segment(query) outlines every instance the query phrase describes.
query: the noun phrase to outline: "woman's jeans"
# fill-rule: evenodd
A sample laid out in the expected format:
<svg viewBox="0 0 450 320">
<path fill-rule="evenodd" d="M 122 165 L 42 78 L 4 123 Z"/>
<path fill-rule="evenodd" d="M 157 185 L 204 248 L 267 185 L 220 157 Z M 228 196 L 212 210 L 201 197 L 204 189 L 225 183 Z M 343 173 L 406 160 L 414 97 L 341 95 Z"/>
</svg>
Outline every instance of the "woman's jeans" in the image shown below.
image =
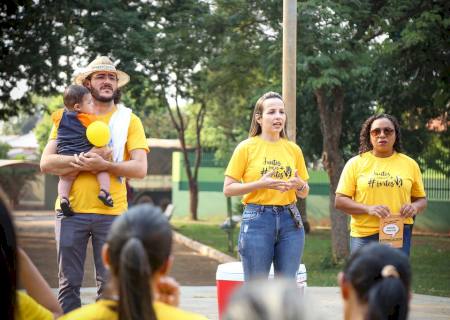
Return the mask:
<svg viewBox="0 0 450 320">
<path fill-rule="evenodd" d="M 304 248 L 305 236 L 303 225 L 301 221 L 300 213 L 295 204 L 283 206 L 275 206 L 247 204 L 244 211 L 240 228 L 238 247 L 243 265 L 245 281 L 257 278 L 268 278 L 271 265 L 273 263 L 275 276 L 280 276 L 294 278 L 299 267 Z M 298 222 L 298 227 L 292 215 L 295 215 Z"/>
<path fill-rule="evenodd" d="M 378 233 L 373 235 L 364 237 L 350 237 L 350 247 L 351 253 L 352 253 L 361 247 L 371 242 L 379 242 L 379 235 Z M 401 250 L 408 256 L 410 255 L 411 239 L 412 229 L 412 225 L 410 224 L 405 224 L 404 226 L 403 241 L 403 247 L 399 250 Z"/>
</svg>

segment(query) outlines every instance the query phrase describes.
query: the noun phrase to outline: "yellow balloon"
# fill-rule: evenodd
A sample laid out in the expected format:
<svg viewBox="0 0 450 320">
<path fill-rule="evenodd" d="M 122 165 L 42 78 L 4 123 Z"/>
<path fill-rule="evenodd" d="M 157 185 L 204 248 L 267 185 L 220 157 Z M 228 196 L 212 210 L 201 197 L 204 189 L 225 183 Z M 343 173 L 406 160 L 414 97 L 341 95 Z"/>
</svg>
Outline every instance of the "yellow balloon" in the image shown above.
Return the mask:
<svg viewBox="0 0 450 320">
<path fill-rule="evenodd" d="M 86 134 L 87 138 L 91 144 L 92 144 L 97 147 L 102 147 L 108 144 L 108 143 L 110 139 L 110 133 L 109 126 L 105 123 L 101 121 L 94 121 L 87 127 Z"/>
</svg>

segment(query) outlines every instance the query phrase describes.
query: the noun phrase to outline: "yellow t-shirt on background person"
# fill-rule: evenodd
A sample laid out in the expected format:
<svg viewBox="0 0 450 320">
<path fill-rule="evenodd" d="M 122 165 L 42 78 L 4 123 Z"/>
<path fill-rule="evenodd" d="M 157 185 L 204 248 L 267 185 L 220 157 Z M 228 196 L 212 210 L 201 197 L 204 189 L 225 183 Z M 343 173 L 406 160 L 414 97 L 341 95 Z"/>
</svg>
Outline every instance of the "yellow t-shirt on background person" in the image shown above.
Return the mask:
<svg viewBox="0 0 450 320">
<path fill-rule="evenodd" d="M 110 175 L 111 184 L 110 189 L 111 196 L 114 202 L 114 207 L 106 207 L 98 198 L 100 187 L 97 180 L 96 175 L 89 172 L 80 172 L 73 184 L 71 190 L 69 200 L 73 211 L 77 213 L 92 213 L 101 214 L 118 215 L 126 211 L 128 206 L 127 202 L 126 189 L 125 183 L 122 183 L 117 177 Z M 147 152 L 149 152 L 148 144 L 145 135 L 144 129 L 140 119 L 132 112 L 130 120 L 126 145 L 125 144 L 124 160 L 129 160 L 131 151 L 137 149 L 143 149 Z M 108 124 L 112 114 L 117 110 L 116 106 L 112 111 L 103 115 L 96 115 L 97 119 Z M 49 140 L 57 139 L 57 126 L 53 125 L 50 135 Z M 59 200 L 56 199 L 55 209 L 59 209 Z"/>
<path fill-rule="evenodd" d="M 114 320 L 118 319 L 117 309 L 118 307 L 118 302 L 111 300 L 99 300 L 95 303 L 87 305 L 68 313 L 59 319 L 62 320 Z M 153 306 L 158 320 L 206 320 L 206 317 L 179 309 L 160 302 L 154 302 Z"/>
<path fill-rule="evenodd" d="M 426 196 L 419 166 L 414 160 L 404 154 L 395 152 L 392 156 L 385 158 L 376 157 L 370 151 L 351 158 L 346 164 L 341 175 L 336 192 L 352 198 L 355 201 L 367 205 L 387 205 L 392 214 L 399 214 L 401 206 L 407 203 L 411 203 L 411 197 L 421 198 Z M 379 218 L 365 213 L 351 215 L 351 237 L 364 237 L 379 233 Z M 413 219 L 409 218 L 404 221 L 405 224 L 413 224 Z"/>
<path fill-rule="evenodd" d="M 293 177 L 296 169 L 300 178 L 307 181 L 309 178 L 301 148 L 295 143 L 283 138 L 275 142 L 267 141 L 257 136 L 242 141 L 236 148 L 225 171 L 225 175 L 244 183 L 251 182 L 259 180 L 262 176 L 276 168 L 276 171 L 272 178 L 278 179 L 286 181 Z M 290 190 L 284 193 L 273 189 L 259 189 L 243 196 L 243 201 L 244 205 L 249 203 L 263 205 L 286 205 L 295 202 L 297 198 L 294 190 Z"/>
<path fill-rule="evenodd" d="M 17 290 L 17 306 L 15 316 L 15 320 L 53 320 L 54 318 L 53 314 L 48 310 L 39 304 L 31 297 L 25 293 Z"/>
</svg>

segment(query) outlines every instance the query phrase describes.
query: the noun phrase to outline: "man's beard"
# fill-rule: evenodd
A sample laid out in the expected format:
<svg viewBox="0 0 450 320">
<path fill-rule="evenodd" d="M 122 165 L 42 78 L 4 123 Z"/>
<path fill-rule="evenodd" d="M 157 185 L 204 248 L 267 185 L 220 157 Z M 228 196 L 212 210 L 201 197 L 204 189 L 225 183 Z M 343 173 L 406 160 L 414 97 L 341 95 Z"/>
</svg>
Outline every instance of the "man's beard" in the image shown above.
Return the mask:
<svg viewBox="0 0 450 320">
<path fill-rule="evenodd" d="M 91 87 L 90 90 L 92 95 L 95 100 L 100 101 L 98 102 L 108 103 L 112 101 L 116 98 L 116 96 L 120 95 L 119 91 L 117 88 L 115 91 L 114 90 L 112 95 L 108 97 L 102 96 L 100 94 L 99 90 L 97 90 Z"/>
</svg>

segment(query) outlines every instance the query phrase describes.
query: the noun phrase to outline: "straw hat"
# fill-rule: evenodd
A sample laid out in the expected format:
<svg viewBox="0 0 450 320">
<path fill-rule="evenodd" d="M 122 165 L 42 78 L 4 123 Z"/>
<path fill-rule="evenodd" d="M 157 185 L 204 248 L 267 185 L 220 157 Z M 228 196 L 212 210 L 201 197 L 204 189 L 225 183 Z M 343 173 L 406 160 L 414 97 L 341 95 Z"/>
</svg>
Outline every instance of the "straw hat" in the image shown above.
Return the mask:
<svg viewBox="0 0 450 320">
<path fill-rule="evenodd" d="M 90 75 L 95 72 L 105 71 L 110 72 L 116 73 L 118 80 L 118 87 L 122 87 L 128 83 L 130 79 L 129 75 L 122 71 L 116 69 L 115 65 L 113 63 L 108 57 L 104 56 L 99 56 L 89 64 L 86 68 L 76 71 L 74 75 L 74 84 L 82 85 L 84 80 Z"/>
</svg>

